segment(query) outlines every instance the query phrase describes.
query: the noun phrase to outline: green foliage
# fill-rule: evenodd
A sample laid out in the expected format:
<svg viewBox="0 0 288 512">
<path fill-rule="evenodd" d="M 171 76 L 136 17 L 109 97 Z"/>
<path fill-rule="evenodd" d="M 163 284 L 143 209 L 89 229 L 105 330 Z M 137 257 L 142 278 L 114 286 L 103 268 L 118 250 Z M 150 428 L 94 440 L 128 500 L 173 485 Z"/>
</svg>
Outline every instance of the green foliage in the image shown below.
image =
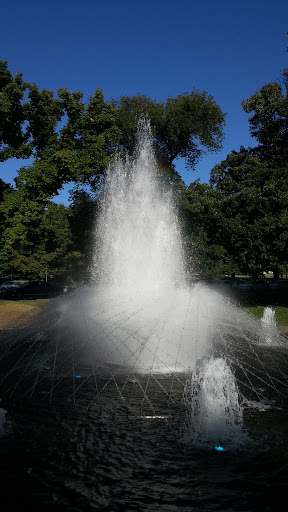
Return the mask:
<svg viewBox="0 0 288 512">
<path fill-rule="evenodd" d="M 34 84 L 29 86 L 28 100 L 23 107 L 23 111 L 25 118 L 28 122 L 26 130 L 26 134 L 33 147 L 35 154 L 40 157 L 48 151 L 52 149 L 57 141 L 57 132 L 56 130 L 58 122 L 61 120 L 63 113 L 61 102 L 56 98 L 54 96 L 52 92 L 45 89 L 39 91 L 39 87 Z"/>
<path fill-rule="evenodd" d="M 49 91 L 40 91 L 35 87 L 31 98 L 28 112 L 29 122 L 28 131 L 33 137 L 33 142 L 35 149 L 35 159 L 29 167 L 21 167 L 16 180 L 17 187 L 21 190 L 25 189 L 29 196 L 37 196 L 41 200 L 49 199 L 57 194 L 64 184 L 72 181 L 89 184 L 95 191 L 102 182 L 104 171 L 107 166 L 118 135 L 118 129 L 114 126 L 113 107 L 105 102 L 102 91 L 98 90 L 91 96 L 87 106 L 81 102 L 82 93 L 69 93 L 66 89 L 60 89 L 59 94 L 61 101 L 54 99 Z M 62 112 L 67 118 L 65 126 L 57 133 L 56 126 Z"/>
<path fill-rule="evenodd" d="M 93 190 L 98 190 L 102 183 L 104 171 L 115 149 L 119 136 L 119 129 L 115 124 L 115 108 L 109 103 L 105 102 L 102 90 L 98 88 L 85 105 L 82 92 L 70 92 L 66 89 L 59 89 L 57 99 L 52 92 L 24 82 L 21 74 L 13 76 L 9 70 L 7 62 L 0 61 L 0 161 L 11 157 L 24 158 L 33 155 L 33 161 L 29 166 L 23 167 L 18 171 L 15 190 L 0 181 L 0 258 L 2 270 L 7 271 L 13 270 L 28 277 L 42 277 L 47 267 L 50 273 L 75 271 L 79 272 L 87 260 L 82 253 L 86 251 L 89 255 L 88 232 L 91 236 L 91 226 L 95 213 L 95 202 L 78 191 L 73 193 L 73 206 L 69 209 L 61 205 L 57 206 L 50 201 L 66 183 L 73 181 L 79 184 L 88 184 Z M 81 223 L 85 241 L 80 242 Z M 83 230 L 83 222 L 87 222 L 87 228 Z"/>
<path fill-rule="evenodd" d="M 4 201 L 5 193 L 7 193 L 12 190 L 12 189 L 11 185 L 6 183 L 0 178 L 0 203 Z"/>
<path fill-rule="evenodd" d="M 138 95 L 130 97 L 131 96 L 121 96 L 118 101 L 112 100 L 111 103 L 114 107 L 116 112 L 116 123 L 119 129 L 119 149 L 125 150 L 128 154 L 132 155 L 135 149 L 136 139 L 139 119 L 146 117 L 149 119 L 153 128 L 153 135 L 156 136 L 155 127 L 164 116 L 164 107 L 163 103 L 159 103 L 155 100 L 151 100 L 148 96 L 138 94 Z"/>
<path fill-rule="evenodd" d="M 187 167 L 193 169 L 201 156 L 207 151 L 216 151 L 221 148 L 225 116 L 212 97 L 205 92 L 192 91 L 159 102 L 144 95 L 123 96 L 117 101 L 106 102 L 102 90 L 98 88 L 85 105 L 82 93 L 59 89 L 57 98 L 52 92 L 24 82 L 21 74 L 12 75 L 6 62 L 0 61 L 0 162 L 12 157 L 27 158 L 33 155 L 33 163 L 19 170 L 15 189 L 0 180 L 0 259 L 2 269 L 8 272 L 12 268 L 26 277 L 42 277 L 48 267 L 50 273 L 83 274 L 92 256 L 92 226 L 99 207 L 100 195 L 105 169 L 117 149 L 133 153 L 139 117 L 148 116 L 151 122 L 153 142 L 160 171 L 168 171 L 167 183 L 174 188 L 183 222 L 183 228 L 188 256 L 188 266 L 209 279 L 219 277 L 227 272 L 240 271 L 256 274 L 271 268 L 276 272 L 287 264 L 288 222 L 287 206 L 288 202 L 288 72 L 284 71 L 282 85 L 270 83 L 243 103 L 244 110 L 251 114 L 250 121 L 251 133 L 259 142 L 258 147 L 234 152 L 212 170 L 210 184 L 201 184 L 198 180 L 186 188 L 174 167 L 178 157 L 185 158 Z M 51 202 L 65 183 L 76 182 L 71 198 L 73 204 L 68 208 Z M 92 192 L 86 192 L 86 184 Z"/>
<path fill-rule="evenodd" d="M 270 83 L 262 87 L 261 90 L 242 103 L 244 111 L 248 113 L 253 113 L 249 120 L 251 135 L 257 139 L 260 144 L 255 152 L 260 159 L 269 162 L 282 166 L 287 165 L 288 157 L 288 71 L 284 69 L 283 76 L 283 85 L 276 83 Z"/>
<path fill-rule="evenodd" d="M 209 262 L 210 272 L 215 276 L 220 274 L 225 266 L 226 271 L 239 271 L 257 276 L 265 270 L 272 269 L 276 277 L 282 268 L 287 266 L 288 222 L 287 206 L 288 202 L 288 103 L 287 94 L 288 90 L 287 71 L 283 71 L 284 87 L 274 83 L 268 84 L 242 104 L 245 111 L 253 114 L 249 121 L 251 133 L 259 142 L 259 146 L 252 149 L 241 148 L 239 152 L 234 151 L 228 155 L 226 159 L 211 170 L 210 187 L 200 189 L 198 184 L 188 188 L 183 197 L 190 198 L 184 209 L 193 214 L 187 225 L 195 225 L 190 229 L 196 251 L 200 257 L 200 265 L 205 274 L 209 275 L 206 262 Z M 197 231 L 197 224 L 201 228 Z"/>
<path fill-rule="evenodd" d="M 25 120 L 25 116 L 23 102 L 25 92 L 29 85 L 22 80 L 22 74 L 17 74 L 14 78 L 12 74 L 8 69 L 8 61 L 0 61 L 0 162 L 12 157 L 22 158 L 26 158 L 30 156 L 32 152 L 32 148 L 27 140 L 27 136 L 23 130 L 23 124 Z"/>
<path fill-rule="evenodd" d="M 277 273 L 282 265 L 287 264 L 288 222 L 287 206 L 288 202 L 288 176 L 286 167 L 275 168 L 254 156 L 251 151 L 241 148 L 239 153 L 234 152 L 227 156 L 226 160 L 214 168 L 211 173 L 211 183 L 221 195 L 221 200 L 219 204 L 219 208 L 225 222 L 219 227 L 218 236 L 222 239 L 222 244 L 233 259 L 239 270 L 245 273 L 260 274 L 264 270 L 272 269 Z"/>
<path fill-rule="evenodd" d="M 203 278 L 211 280 L 219 278 L 227 271 L 235 271 L 235 266 L 228 252 L 222 242 L 221 234 L 221 229 L 225 222 L 225 217 L 220 207 L 222 199 L 221 193 L 214 189 L 211 185 L 203 184 L 198 179 L 187 187 L 184 187 L 182 193 L 178 198 L 178 202 L 182 219 L 184 223 L 184 230 L 185 247 L 188 261 L 187 262 L 190 274 L 196 273 L 200 274 Z"/>
<path fill-rule="evenodd" d="M 185 157 L 188 166 L 193 168 L 205 149 L 213 151 L 219 149 L 223 137 L 224 115 L 211 96 L 196 91 L 168 98 L 166 102 L 158 102 L 143 95 L 121 97 L 118 101 L 105 102 L 103 91 L 98 88 L 85 105 L 82 92 L 71 92 L 65 88 L 59 89 L 57 97 L 50 91 L 23 81 L 21 73 L 14 76 L 9 70 L 7 62 L 0 61 L 0 162 L 11 157 L 23 158 L 34 157 L 30 165 L 21 167 L 15 180 L 16 190 L 0 182 L 0 258 L 2 270 L 14 270 L 27 277 L 41 277 L 47 268 L 55 274 L 60 271 L 81 273 L 86 267 L 92 252 L 92 225 L 98 210 L 99 194 L 103 182 L 105 169 L 116 150 L 134 151 L 137 124 L 140 116 L 148 115 L 153 129 L 153 140 L 160 168 L 169 171 L 167 183 L 173 186 L 178 196 L 182 193 L 182 184 L 173 162 L 179 157 Z M 57 206 L 51 202 L 65 183 L 76 183 L 71 196 L 72 202 L 71 207 Z M 82 186 L 90 186 L 91 194 Z"/>
<path fill-rule="evenodd" d="M 223 137 L 224 115 L 219 107 L 215 102 L 212 97 L 205 92 L 192 91 L 191 93 L 186 93 L 179 95 L 175 98 L 169 97 L 166 102 L 164 110 L 164 123 L 160 123 L 159 130 L 159 141 L 158 150 L 160 155 L 164 155 L 164 160 L 171 165 L 175 158 L 182 157 L 186 159 L 186 164 L 188 168 L 194 168 L 201 155 L 205 153 L 205 148 L 210 151 L 218 151 L 221 147 Z"/>
<path fill-rule="evenodd" d="M 146 116 L 150 119 L 152 130 L 154 148 L 159 162 L 174 169 L 173 161 L 180 157 L 185 158 L 187 167 L 193 169 L 205 150 L 216 151 L 220 149 L 223 138 L 224 115 L 211 96 L 204 92 L 193 91 L 190 93 L 186 92 L 174 98 L 170 97 L 164 102 L 158 102 L 143 95 L 137 95 L 132 97 L 122 96 L 118 102 L 113 102 L 113 106 L 117 107 L 116 121 L 121 133 L 119 143 L 121 147 L 130 153 L 134 151 L 138 120 L 142 115 Z"/>
<path fill-rule="evenodd" d="M 101 184 L 105 168 L 108 166 L 109 159 L 115 150 L 119 135 L 119 130 L 115 124 L 115 115 L 114 106 L 104 101 L 104 95 L 101 89 L 97 89 L 86 106 L 81 101 L 82 93 L 70 93 L 65 89 L 59 89 L 59 95 L 62 100 L 64 111 L 67 117 L 67 121 L 60 133 L 59 148 L 52 156 L 51 161 L 51 165 L 55 165 L 62 175 L 65 180 L 64 182 L 73 181 L 84 184 L 89 184 L 95 192 Z"/>
<path fill-rule="evenodd" d="M 71 196 L 72 203 L 68 210 L 68 215 L 74 249 L 79 252 L 83 252 L 85 265 L 87 267 L 92 258 L 93 246 L 94 242 L 92 234 L 99 207 L 99 199 L 93 194 L 87 192 L 87 191 L 80 188 L 77 188 L 72 191 Z"/>
<path fill-rule="evenodd" d="M 0 258 L 2 269 L 7 272 L 13 269 L 23 276 L 40 277 L 45 275 L 45 270 L 47 266 L 53 271 L 62 265 L 62 260 L 71 246 L 71 238 L 67 210 L 64 206 L 51 203 L 46 204 L 36 199 L 27 199 L 25 191 L 15 190 L 8 194 L 0 206 L 0 213 L 3 219 L 3 228 L 1 234 L 1 241 Z"/>
</svg>

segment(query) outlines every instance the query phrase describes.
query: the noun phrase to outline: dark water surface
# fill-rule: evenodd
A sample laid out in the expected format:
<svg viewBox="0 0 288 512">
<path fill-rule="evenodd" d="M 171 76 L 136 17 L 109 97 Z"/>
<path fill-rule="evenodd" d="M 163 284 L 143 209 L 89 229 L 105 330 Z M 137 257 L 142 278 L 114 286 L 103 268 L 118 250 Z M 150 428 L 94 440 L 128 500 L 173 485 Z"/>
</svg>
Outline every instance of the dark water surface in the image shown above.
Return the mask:
<svg viewBox="0 0 288 512">
<path fill-rule="evenodd" d="M 183 415 L 177 419 L 175 414 L 170 418 L 145 418 L 139 409 L 133 414 L 121 405 L 117 406 L 92 404 L 87 410 L 91 397 L 89 391 L 83 392 L 80 403 L 60 406 L 42 398 L 25 401 L 19 397 L 11 401 L 6 415 L 10 420 L 10 432 L 0 439 L 1 475 L 1 508 L 2 512 L 22 510 L 27 506 L 29 510 L 82 511 L 98 510 L 109 511 L 164 511 L 217 510 L 221 511 L 242 510 L 287 510 L 288 456 L 287 442 L 288 420 L 287 412 L 272 410 L 253 412 L 246 421 L 251 431 L 261 433 L 261 441 L 245 451 L 219 453 L 214 450 L 202 452 L 180 443 Z"/>
<path fill-rule="evenodd" d="M 183 402 L 183 383 L 180 378 L 174 382 L 173 400 L 168 400 L 163 390 L 172 389 L 167 376 L 159 376 L 149 383 L 149 400 L 143 400 L 143 390 L 147 384 L 147 376 L 136 375 L 137 383 L 128 383 L 126 374 L 117 376 L 117 380 L 107 379 L 107 375 L 85 376 L 85 369 L 77 369 L 81 375 L 63 367 L 54 375 L 51 365 L 46 367 L 35 357 L 35 364 L 28 366 L 32 344 L 21 341 L 2 360 L 0 368 L 2 400 L 0 406 L 7 411 L 3 434 L 0 438 L 0 483 L 1 489 L 0 512 L 35 511 L 113 511 L 161 511 L 165 512 L 190 511 L 288 511 L 288 412 L 287 401 L 281 388 L 272 405 L 266 408 L 247 408 L 243 417 L 251 442 L 237 451 L 216 452 L 211 444 L 210 450 L 200 450 L 181 442 L 185 429 L 185 412 Z M 103 390 L 98 396 L 94 389 Z M 282 373 L 287 376 L 287 367 Z"/>
</svg>

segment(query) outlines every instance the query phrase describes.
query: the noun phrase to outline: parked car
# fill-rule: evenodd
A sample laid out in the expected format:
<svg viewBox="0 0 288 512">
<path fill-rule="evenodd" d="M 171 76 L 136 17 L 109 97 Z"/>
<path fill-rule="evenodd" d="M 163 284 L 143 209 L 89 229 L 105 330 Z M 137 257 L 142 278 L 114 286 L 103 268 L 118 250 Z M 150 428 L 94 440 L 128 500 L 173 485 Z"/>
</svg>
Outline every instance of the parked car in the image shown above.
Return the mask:
<svg viewBox="0 0 288 512">
<path fill-rule="evenodd" d="M 26 298 L 30 299 L 37 298 L 47 298 L 56 296 L 62 293 L 66 293 L 68 291 L 67 287 L 58 283 L 54 281 L 34 281 L 30 281 L 23 284 L 23 283 L 12 281 L 8 281 L 4 283 L 0 287 L 0 298 L 4 299 L 9 298 L 21 299 Z"/>
<path fill-rule="evenodd" d="M 0 285 L 0 298 L 4 299 L 9 298 L 17 297 L 18 290 L 23 286 L 23 283 L 22 283 L 15 281 L 7 281 Z"/>
<path fill-rule="evenodd" d="M 20 299 L 25 298 L 47 298 L 56 296 L 60 293 L 60 289 L 55 285 L 50 282 L 40 281 L 31 281 L 22 285 L 17 291 L 16 297 Z"/>
</svg>

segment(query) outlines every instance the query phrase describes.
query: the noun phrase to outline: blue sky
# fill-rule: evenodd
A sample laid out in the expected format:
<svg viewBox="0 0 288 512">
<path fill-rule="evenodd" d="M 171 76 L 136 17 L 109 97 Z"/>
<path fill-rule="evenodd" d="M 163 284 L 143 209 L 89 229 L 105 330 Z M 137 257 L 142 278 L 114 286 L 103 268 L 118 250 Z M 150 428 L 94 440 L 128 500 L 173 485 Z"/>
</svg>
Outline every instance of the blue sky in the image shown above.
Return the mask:
<svg viewBox="0 0 288 512">
<path fill-rule="evenodd" d="M 255 144 L 249 134 L 248 115 L 242 111 L 241 101 L 249 97 L 265 83 L 281 80 L 281 70 L 288 65 L 287 51 L 288 0 L 206 0 L 201 1 L 185 0 L 120 0 L 77 0 L 48 0 L 41 2 L 34 0 L 1 0 L 0 59 L 7 60 L 12 73 L 22 72 L 25 80 L 56 92 L 59 87 L 82 91 L 87 99 L 98 87 L 102 88 L 106 99 L 142 93 L 158 100 L 164 100 L 195 88 L 207 91 L 227 114 L 223 149 L 220 153 L 206 155 L 198 165 L 196 171 L 185 172 L 183 162 L 178 162 L 177 167 L 187 184 L 199 177 L 202 182 L 208 181 L 211 168 L 234 149 Z M 0 164 L 0 175 L 4 181 L 12 181 L 22 163 L 16 160 Z M 66 202 L 68 194 L 66 190 L 57 199 Z"/>
</svg>

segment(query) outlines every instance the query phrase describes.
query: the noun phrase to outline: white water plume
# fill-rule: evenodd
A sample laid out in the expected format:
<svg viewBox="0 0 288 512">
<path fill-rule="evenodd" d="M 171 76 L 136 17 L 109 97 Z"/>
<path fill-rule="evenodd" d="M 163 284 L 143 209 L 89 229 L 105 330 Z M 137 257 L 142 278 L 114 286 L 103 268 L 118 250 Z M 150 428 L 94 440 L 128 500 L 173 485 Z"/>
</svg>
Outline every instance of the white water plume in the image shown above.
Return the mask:
<svg viewBox="0 0 288 512">
<path fill-rule="evenodd" d="M 117 287 L 122 290 L 136 293 L 148 290 L 152 292 L 174 287 L 177 283 L 183 285 L 183 267 L 181 241 L 179 229 L 171 194 L 160 182 L 155 159 L 152 150 L 150 142 L 151 133 L 148 125 L 142 122 L 139 135 L 139 140 L 136 159 L 123 161 L 119 158 L 107 169 L 103 205 L 96 235 L 98 249 L 95 272 L 101 284 Z"/>
<path fill-rule="evenodd" d="M 97 249 L 94 264 L 95 287 L 79 290 L 78 295 L 81 301 L 88 336 L 95 340 L 94 355 L 99 366 L 107 364 L 123 367 L 135 367 L 142 372 L 159 371 L 165 372 L 180 371 L 184 372 L 208 352 L 211 339 L 210 322 L 215 327 L 221 317 L 221 305 L 207 287 L 196 286 L 191 288 L 185 285 L 183 256 L 181 236 L 170 187 L 160 179 L 151 144 L 151 134 L 149 124 L 143 120 L 140 124 L 135 160 L 118 158 L 107 170 L 101 211 L 95 235 Z M 83 323 L 74 317 L 72 331 L 83 330 Z"/>
<path fill-rule="evenodd" d="M 270 345 L 279 345 L 280 343 L 279 336 L 276 323 L 276 318 L 275 311 L 270 307 L 265 307 L 261 319 L 261 323 L 264 343 Z"/>
<path fill-rule="evenodd" d="M 212 357 L 208 360 L 204 360 L 192 373 L 186 384 L 184 392 L 184 397 L 186 405 L 187 430 L 184 441 L 192 444 L 198 447 L 219 447 L 225 450 L 228 448 L 239 446 L 246 440 L 247 436 L 243 429 L 243 409 L 240 405 L 239 394 L 235 378 L 227 362 L 222 358 L 214 358 Z"/>
</svg>

